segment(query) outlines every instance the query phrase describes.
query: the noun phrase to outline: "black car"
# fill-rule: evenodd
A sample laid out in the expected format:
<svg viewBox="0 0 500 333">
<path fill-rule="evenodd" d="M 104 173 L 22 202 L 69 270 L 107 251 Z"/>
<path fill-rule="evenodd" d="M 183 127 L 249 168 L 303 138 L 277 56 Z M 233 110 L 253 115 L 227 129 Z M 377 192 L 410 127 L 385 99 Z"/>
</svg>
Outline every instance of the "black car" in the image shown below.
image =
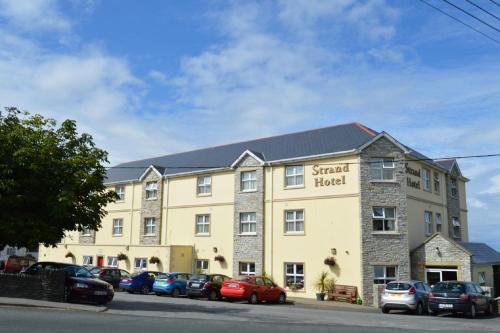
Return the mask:
<svg viewBox="0 0 500 333">
<path fill-rule="evenodd" d="M 107 282 L 111 284 L 116 289 L 118 289 L 120 283 L 123 278 L 127 277 L 131 274 L 124 270 L 114 267 L 95 267 L 90 269 L 90 273 L 94 275 L 95 277 Z"/>
<path fill-rule="evenodd" d="M 429 310 L 432 315 L 436 315 L 443 312 L 460 313 L 466 314 L 471 318 L 475 318 L 478 312 L 482 312 L 489 316 L 492 313 L 493 303 L 492 299 L 484 292 L 478 284 L 471 282 L 449 281 L 444 281 L 436 284 L 429 295 Z"/>
<path fill-rule="evenodd" d="M 221 299 L 220 289 L 224 281 L 230 280 L 230 277 L 224 275 L 218 274 L 194 274 L 187 283 L 187 295 L 189 298 L 202 297 L 206 297 L 210 300 L 214 300 Z"/>
<path fill-rule="evenodd" d="M 23 274 L 33 275 L 37 274 L 44 270 L 58 270 L 63 269 L 66 273 L 64 296 L 66 301 L 81 300 L 94 302 L 98 304 L 104 304 L 110 302 L 114 296 L 114 290 L 112 285 L 96 278 L 84 267 L 72 264 L 51 262 L 39 262 L 32 265 L 25 270 Z"/>
</svg>

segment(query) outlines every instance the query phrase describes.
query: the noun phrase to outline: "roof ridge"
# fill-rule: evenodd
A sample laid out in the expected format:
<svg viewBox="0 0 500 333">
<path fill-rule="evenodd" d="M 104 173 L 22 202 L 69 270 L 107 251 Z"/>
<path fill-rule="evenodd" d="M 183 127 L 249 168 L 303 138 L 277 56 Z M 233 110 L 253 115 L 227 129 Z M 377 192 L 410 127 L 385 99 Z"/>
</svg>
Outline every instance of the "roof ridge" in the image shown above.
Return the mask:
<svg viewBox="0 0 500 333">
<path fill-rule="evenodd" d="M 376 135 L 374 131 L 365 126 L 358 122 L 349 122 L 345 123 L 327 126 L 293 132 L 275 135 L 263 137 L 255 139 L 238 141 L 226 144 L 218 145 L 190 150 L 174 153 L 147 158 L 131 161 L 120 163 L 114 166 L 116 167 L 136 162 L 146 161 L 158 158 L 180 154 L 189 153 L 206 150 L 212 149 L 245 143 L 258 141 L 268 139 L 282 137 L 304 133 L 308 132 L 312 132 L 326 129 L 344 126 L 353 125 L 367 133 L 372 136 Z"/>
</svg>

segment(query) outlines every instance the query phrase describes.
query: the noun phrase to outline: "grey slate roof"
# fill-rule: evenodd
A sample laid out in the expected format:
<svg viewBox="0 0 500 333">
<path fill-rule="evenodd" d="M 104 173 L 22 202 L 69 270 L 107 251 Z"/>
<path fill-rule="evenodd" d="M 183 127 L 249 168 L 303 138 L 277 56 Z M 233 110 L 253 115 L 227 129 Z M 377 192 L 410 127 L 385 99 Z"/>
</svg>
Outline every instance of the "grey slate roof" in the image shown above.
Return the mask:
<svg viewBox="0 0 500 333">
<path fill-rule="evenodd" d="M 106 183 L 111 183 L 137 180 L 150 165 L 154 165 L 164 175 L 171 175 L 188 172 L 206 170 L 230 166 L 246 149 L 250 150 L 265 161 L 270 161 L 346 151 L 358 148 L 373 138 L 378 133 L 358 123 L 340 125 L 271 137 L 219 146 L 163 156 L 130 162 L 120 164 L 108 170 Z"/>
<path fill-rule="evenodd" d="M 459 242 L 459 244 L 468 250 L 472 253 L 472 264 L 500 264 L 500 253 L 484 243 L 472 242 Z"/>
<path fill-rule="evenodd" d="M 452 168 L 454 163 L 457 160 L 453 159 L 446 159 L 442 160 L 435 160 L 433 161 L 449 171 L 451 171 Z"/>
</svg>

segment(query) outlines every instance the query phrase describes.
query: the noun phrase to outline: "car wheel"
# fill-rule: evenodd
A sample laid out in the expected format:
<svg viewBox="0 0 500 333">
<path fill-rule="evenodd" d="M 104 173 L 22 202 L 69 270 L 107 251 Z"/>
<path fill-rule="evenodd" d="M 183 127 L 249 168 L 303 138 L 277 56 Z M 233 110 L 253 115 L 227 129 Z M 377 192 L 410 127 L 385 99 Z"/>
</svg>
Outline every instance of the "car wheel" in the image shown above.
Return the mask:
<svg viewBox="0 0 500 333">
<path fill-rule="evenodd" d="M 286 295 L 284 293 L 280 293 L 279 297 L 278 298 L 278 303 L 281 304 L 285 304 L 286 302 Z"/>
<path fill-rule="evenodd" d="M 208 300 L 213 301 L 217 300 L 218 296 L 216 291 L 214 290 L 210 291 L 210 292 L 208 296 Z"/>
<path fill-rule="evenodd" d="M 150 292 L 150 287 L 148 285 L 144 285 L 141 289 L 141 293 L 145 295 L 148 295 Z"/>
<path fill-rule="evenodd" d="M 190 299 L 194 299 L 194 296 L 190 294 L 189 294 L 186 296 Z"/>
<path fill-rule="evenodd" d="M 257 304 L 258 302 L 257 294 L 256 293 L 252 293 L 248 301 L 251 304 Z"/>
<path fill-rule="evenodd" d="M 476 318 L 477 314 L 477 309 L 475 304 L 473 303 L 472 302 L 468 313 L 468 317 L 471 319 L 472 319 Z"/>
<path fill-rule="evenodd" d="M 178 288 L 174 288 L 172 292 L 172 297 L 175 297 L 176 298 L 180 296 L 180 289 Z"/>
<path fill-rule="evenodd" d="M 386 307 L 382 307 L 381 311 L 385 314 L 388 314 L 390 311 L 390 309 Z"/>
<path fill-rule="evenodd" d="M 414 310 L 414 314 L 417 315 L 423 315 L 424 311 L 424 310 L 423 306 L 421 302 L 420 301 L 417 305 L 416 309 Z"/>
<path fill-rule="evenodd" d="M 485 315 L 488 316 L 492 315 L 493 311 L 493 305 L 490 303 L 489 302 L 485 311 Z"/>
<path fill-rule="evenodd" d="M 67 287 L 65 287 L 64 290 L 64 302 L 71 302 L 71 292 L 69 288 Z"/>
<path fill-rule="evenodd" d="M 155 292 L 155 295 L 158 296 L 162 296 L 162 293 L 158 292 Z"/>
</svg>

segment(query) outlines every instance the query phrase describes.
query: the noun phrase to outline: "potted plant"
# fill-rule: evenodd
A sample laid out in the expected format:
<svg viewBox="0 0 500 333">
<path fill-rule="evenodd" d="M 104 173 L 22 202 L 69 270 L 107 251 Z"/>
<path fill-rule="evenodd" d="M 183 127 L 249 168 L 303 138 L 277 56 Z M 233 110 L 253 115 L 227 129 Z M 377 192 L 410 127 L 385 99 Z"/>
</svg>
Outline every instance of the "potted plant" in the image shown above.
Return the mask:
<svg viewBox="0 0 500 333">
<path fill-rule="evenodd" d="M 324 259 L 324 263 L 325 265 L 334 266 L 336 263 L 336 261 L 334 257 L 328 257 Z"/>
<path fill-rule="evenodd" d="M 320 273 L 320 274 L 314 283 L 314 287 L 319 292 L 315 294 L 318 301 L 324 301 L 325 293 L 330 287 L 331 289 L 332 280 L 328 278 L 329 274 L 329 273 L 324 271 Z"/>
<path fill-rule="evenodd" d="M 74 258 L 75 257 L 73 253 L 69 251 L 68 251 L 65 256 L 65 258 Z"/>
<path fill-rule="evenodd" d="M 214 260 L 217 261 L 221 262 L 221 263 L 225 261 L 225 260 L 224 256 L 220 255 L 216 255 L 218 256 L 215 256 Z"/>
<path fill-rule="evenodd" d="M 122 253 L 119 253 L 117 256 L 117 260 L 119 261 L 123 261 L 128 259 L 127 255 Z"/>
<path fill-rule="evenodd" d="M 151 258 L 150 256 L 149 263 L 152 264 L 156 264 L 160 263 L 160 259 L 157 257 L 156 256 L 152 256 Z"/>
</svg>

